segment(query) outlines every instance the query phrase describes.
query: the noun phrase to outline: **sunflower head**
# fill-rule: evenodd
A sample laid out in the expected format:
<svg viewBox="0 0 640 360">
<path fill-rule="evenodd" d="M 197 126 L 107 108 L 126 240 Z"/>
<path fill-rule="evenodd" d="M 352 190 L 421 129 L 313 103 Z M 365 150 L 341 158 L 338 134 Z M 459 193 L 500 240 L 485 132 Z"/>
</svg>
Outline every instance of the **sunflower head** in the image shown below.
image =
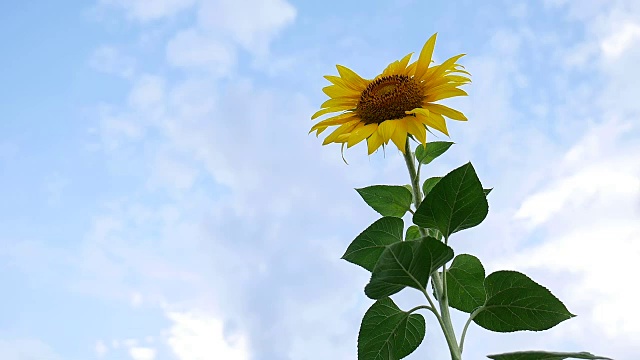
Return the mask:
<svg viewBox="0 0 640 360">
<path fill-rule="evenodd" d="M 448 135 L 445 117 L 466 122 L 467 118 L 460 112 L 435 102 L 447 98 L 458 96 L 467 96 L 466 92 L 458 87 L 471 82 L 462 66 L 456 63 L 464 54 L 455 56 L 438 65 L 430 66 L 437 33 L 425 43 L 417 61 L 409 64 L 412 54 L 393 62 L 379 75 L 372 80 L 364 79 L 347 67 L 337 65 L 339 76 L 324 76 L 333 84 L 322 89 L 330 97 L 312 117 L 314 119 L 327 114 L 338 113 L 315 124 L 310 130 L 318 135 L 330 127 L 338 127 L 325 138 L 323 144 L 338 143 L 350 147 L 366 139 L 369 154 L 392 141 L 404 154 L 407 136 L 412 136 L 424 144 L 426 140 L 426 132 L 429 127 Z"/>
</svg>

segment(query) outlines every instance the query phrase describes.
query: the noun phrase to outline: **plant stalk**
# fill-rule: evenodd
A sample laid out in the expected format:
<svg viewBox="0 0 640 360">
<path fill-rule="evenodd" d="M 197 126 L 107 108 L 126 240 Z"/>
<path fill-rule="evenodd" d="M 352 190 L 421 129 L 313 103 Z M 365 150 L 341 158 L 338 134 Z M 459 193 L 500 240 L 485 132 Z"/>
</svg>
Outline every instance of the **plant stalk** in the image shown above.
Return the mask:
<svg viewBox="0 0 640 360">
<path fill-rule="evenodd" d="M 461 360 L 461 351 L 456 338 L 452 325 L 447 296 L 440 274 L 437 271 L 432 274 L 433 284 L 433 288 L 439 303 L 440 310 L 441 326 L 450 351 L 452 360 Z M 422 201 L 422 193 L 420 185 L 420 180 L 416 170 L 414 159 L 408 139 L 406 140 L 404 157 L 408 169 L 413 191 L 413 201 L 417 211 Z M 427 236 L 426 230 L 419 226 L 420 235 Z"/>
</svg>

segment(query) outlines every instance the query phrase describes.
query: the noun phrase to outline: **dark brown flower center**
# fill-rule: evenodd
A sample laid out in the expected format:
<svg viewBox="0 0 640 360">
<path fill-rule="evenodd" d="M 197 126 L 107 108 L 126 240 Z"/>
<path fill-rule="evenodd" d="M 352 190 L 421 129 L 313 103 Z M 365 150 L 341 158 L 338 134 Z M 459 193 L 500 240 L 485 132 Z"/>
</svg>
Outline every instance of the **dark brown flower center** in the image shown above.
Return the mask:
<svg viewBox="0 0 640 360">
<path fill-rule="evenodd" d="M 409 111 L 422 106 L 422 102 L 424 98 L 421 85 L 417 83 L 411 78 L 405 75 L 391 75 L 381 77 L 370 83 L 362 93 L 356 108 L 357 113 L 364 123 L 368 124 L 375 123 L 381 123 L 386 120 L 399 119 L 407 116 L 404 111 Z"/>
</svg>

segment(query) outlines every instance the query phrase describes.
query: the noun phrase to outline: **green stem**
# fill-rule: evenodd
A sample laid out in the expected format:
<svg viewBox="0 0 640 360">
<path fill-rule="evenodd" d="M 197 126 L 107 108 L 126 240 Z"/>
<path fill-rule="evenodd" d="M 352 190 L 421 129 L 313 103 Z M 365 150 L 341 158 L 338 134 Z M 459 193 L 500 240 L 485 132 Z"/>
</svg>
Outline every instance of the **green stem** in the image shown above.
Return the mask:
<svg viewBox="0 0 640 360">
<path fill-rule="evenodd" d="M 429 307 L 433 310 L 432 311 L 436 317 L 444 332 L 444 324 L 440 315 L 437 310 L 435 305 L 433 301 L 426 290 L 427 289 L 421 289 L 422 293 L 424 294 L 430 305 Z"/>
<path fill-rule="evenodd" d="M 461 352 L 458 346 L 450 315 L 448 301 L 444 290 L 444 285 L 438 272 L 434 272 L 432 275 L 434 285 L 439 304 L 441 316 L 443 320 L 445 337 L 449 345 L 452 358 L 452 360 L 461 360 Z"/>
<path fill-rule="evenodd" d="M 407 167 L 409 172 L 411 183 L 413 196 L 413 200 L 416 210 L 417 210 L 421 203 L 422 199 L 422 193 L 421 188 L 419 182 L 420 182 L 419 175 L 417 174 L 414 160 L 408 138 L 405 145 L 405 152 L 404 156 Z M 427 235 L 426 230 L 419 226 L 419 231 L 422 237 L 426 237 Z"/>
<path fill-rule="evenodd" d="M 460 345 L 459 344 L 460 353 L 462 353 L 464 344 L 464 342 L 468 328 L 471 322 L 479 312 L 483 310 L 482 306 L 471 313 L 467 321 L 464 326 L 461 336 Z"/>
<path fill-rule="evenodd" d="M 438 272 L 437 271 L 432 274 L 433 285 L 434 291 L 438 300 L 440 309 L 440 313 L 437 317 L 442 329 L 450 351 L 452 360 L 461 360 L 461 352 L 456 339 L 451 320 L 446 290 Z M 411 184 L 413 191 L 413 200 L 416 210 L 418 209 L 422 200 L 422 194 L 420 186 L 420 180 L 416 170 L 414 159 L 408 139 L 407 139 L 404 156 L 411 180 Z M 435 305 L 428 294 L 425 289 L 424 293 L 430 303 L 433 309 Z M 427 235 L 426 230 L 419 226 L 420 233 L 423 237 Z"/>
<path fill-rule="evenodd" d="M 439 317 L 439 315 L 434 307 L 425 305 L 420 305 L 413 308 L 408 311 L 410 313 L 412 313 L 420 309 L 425 309 L 429 310 L 433 313 L 438 317 Z"/>
</svg>

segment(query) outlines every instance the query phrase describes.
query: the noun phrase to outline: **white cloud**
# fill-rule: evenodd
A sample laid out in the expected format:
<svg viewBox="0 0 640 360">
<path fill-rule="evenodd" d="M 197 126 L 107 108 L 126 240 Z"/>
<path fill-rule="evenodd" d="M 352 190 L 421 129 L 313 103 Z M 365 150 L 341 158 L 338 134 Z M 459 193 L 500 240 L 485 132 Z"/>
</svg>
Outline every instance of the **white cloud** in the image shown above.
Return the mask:
<svg viewBox="0 0 640 360">
<path fill-rule="evenodd" d="M 133 338 L 129 338 L 122 341 L 123 345 L 130 348 L 136 347 L 138 343 L 138 339 Z"/>
<path fill-rule="evenodd" d="M 168 42 L 166 48 L 167 61 L 171 65 L 184 68 L 188 70 L 199 69 L 204 69 L 214 76 L 220 76 L 229 75 L 236 61 L 235 49 L 222 37 L 213 32 L 206 32 L 196 29 L 189 29 L 180 32 L 173 36 Z"/>
<path fill-rule="evenodd" d="M 156 357 L 156 350 L 152 348 L 144 347 L 138 347 L 134 346 L 129 349 L 129 353 L 132 359 L 135 360 L 154 360 Z"/>
<path fill-rule="evenodd" d="M 39 340 L 31 339 L 18 339 L 8 340 L 0 339 L 0 358 L 4 359 L 19 360 L 32 360 L 36 359 L 41 360 L 62 360 L 62 358 L 58 355 L 46 344 Z"/>
<path fill-rule="evenodd" d="M 165 81 L 162 77 L 146 74 L 148 75 L 143 75 L 136 79 L 128 98 L 129 103 L 132 108 L 138 111 L 146 111 L 145 115 L 149 118 L 151 114 L 155 116 L 157 112 L 151 110 L 155 110 L 163 104 L 165 93 Z"/>
<path fill-rule="evenodd" d="M 114 150 L 121 147 L 124 143 L 142 138 L 145 128 L 128 114 L 119 113 L 108 107 L 102 107 L 97 109 L 99 120 L 99 126 L 95 130 L 95 134 L 99 137 L 98 144 L 92 147 L 102 148 L 106 150 Z"/>
<path fill-rule="evenodd" d="M 148 184 L 151 189 L 164 188 L 170 192 L 189 190 L 193 185 L 199 173 L 187 160 L 180 159 L 171 153 L 159 152 L 155 158 L 152 172 L 151 172 Z"/>
<path fill-rule="evenodd" d="M 141 293 L 137 292 L 133 292 L 131 296 L 131 306 L 136 308 L 139 307 L 143 304 L 143 296 Z"/>
<path fill-rule="evenodd" d="M 516 214 L 516 218 L 527 219 L 530 225 L 535 226 L 543 224 L 553 217 L 566 210 L 568 206 L 587 206 L 591 204 L 594 198 L 606 197 L 614 203 L 619 200 L 632 199 L 637 195 L 640 188 L 640 180 L 636 168 L 635 159 L 626 157 L 619 153 L 616 159 L 600 163 L 583 163 L 581 167 L 574 172 L 557 180 L 543 191 L 530 196 L 525 200 Z"/>
<path fill-rule="evenodd" d="M 226 336 L 224 330 L 224 325 L 222 321 L 207 314 L 196 312 L 170 312 L 166 315 L 173 323 L 168 335 L 167 342 L 176 356 L 181 360 L 206 360 L 213 359 L 246 360 L 250 358 L 247 340 L 244 334 L 236 334 L 232 336 Z"/>
<path fill-rule="evenodd" d="M 90 66 L 99 71 L 127 78 L 131 78 L 135 71 L 135 59 L 124 54 L 123 54 L 121 50 L 114 46 L 107 45 L 103 45 L 94 50 L 94 51 L 91 55 L 89 61 Z"/>
<path fill-rule="evenodd" d="M 636 44 L 637 45 L 640 38 L 640 25 L 635 23 L 625 23 L 619 25 L 610 35 L 601 42 L 600 46 L 605 57 L 614 59 L 620 57 L 623 53 Z"/>
<path fill-rule="evenodd" d="M 568 153 L 574 153 L 577 148 L 593 146 L 591 139 L 595 136 L 602 141 L 598 146 L 602 151 L 583 156 L 568 169 L 556 176 L 542 189 L 525 200 L 518 214 L 539 226 L 544 226 L 548 233 L 541 244 L 528 247 L 519 255 L 507 261 L 506 268 L 534 269 L 574 275 L 575 280 L 562 285 L 565 302 L 569 304 L 588 304 L 578 318 L 572 321 L 579 323 L 567 336 L 595 337 L 596 332 L 608 339 L 615 339 L 627 344 L 628 349 L 634 348 L 634 342 L 640 335 L 639 318 L 628 311 L 635 307 L 635 301 L 640 295 L 640 291 L 629 285 L 636 282 L 633 274 L 637 273 L 637 260 L 640 256 L 640 194 L 640 159 L 636 154 L 640 154 L 640 146 L 636 144 L 620 144 L 624 132 L 618 132 L 618 136 L 603 141 L 602 131 L 611 124 L 606 123 L 594 129 Z"/>
<path fill-rule="evenodd" d="M 603 82 L 582 84 L 560 108 L 574 132 L 581 134 L 575 143 L 545 169 L 545 178 L 538 188 L 523 200 L 515 214 L 541 237 L 541 241 L 525 246 L 514 256 L 500 265 L 518 269 L 527 269 L 537 275 L 542 283 L 558 291 L 561 299 L 579 316 L 560 328 L 555 334 L 606 355 L 619 358 L 637 354 L 640 348 L 636 340 L 640 335 L 639 317 L 629 310 L 635 307 L 634 299 L 640 296 L 640 291 L 629 285 L 636 282 L 637 260 L 640 256 L 640 164 L 640 144 L 637 140 L 640 136 L 640 108 L 634 96 L 640 90 L 637 85 L 640 73 L 634 65 L 640 61 L 639 3 L 632 1 L 593 2 L 566 2 L 571 17 L 584 22 L 586 38 L 572 47 L 565 55 L 566 64 L 575 65 L 576 76 L 596 74 Z M 577 48 L 579 55 L 571 54 Z"/>
<path fill-rule="evenodd" d="M 125 10 L 129 18 L 143 22 L 151 21 L 174 16 L 180 12 L 189 8 L 195 4 L 197 0 L 100 0 L 100 5 L 107 6 L 117 7 Z"/>
<path fill-rule="evenodd" d="M 100 358 L 104 357 L 108 351 L 108 348 L 105 343 L 101 340 L 100 340 L 96 342 L 95 349 L 96 355 Z"/>
<path fill-rule="evenodd" d="M 285 26 L 291 24 L 296 16 L 296 9 L 285 0 L 218 0 L 203 2 L 198 12 L 199 24 L 205 29 L 221 31 L 231 37 L 248 51 L 257 54 L 264 54 L 267 50 L 270 42 Z"/>
</svg>

